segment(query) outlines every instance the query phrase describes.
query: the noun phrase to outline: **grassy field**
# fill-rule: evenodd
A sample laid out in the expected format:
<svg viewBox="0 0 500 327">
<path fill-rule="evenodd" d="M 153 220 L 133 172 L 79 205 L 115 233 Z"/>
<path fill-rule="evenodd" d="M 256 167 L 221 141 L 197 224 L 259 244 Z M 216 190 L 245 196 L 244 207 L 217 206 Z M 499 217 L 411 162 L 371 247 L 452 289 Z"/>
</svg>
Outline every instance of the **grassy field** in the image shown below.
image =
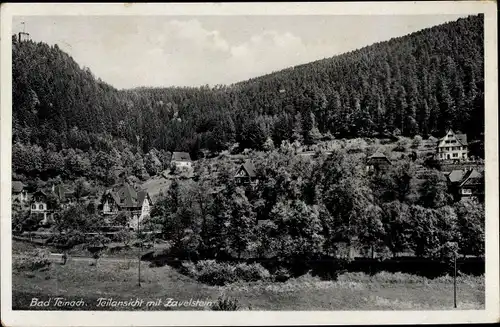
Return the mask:
<svg viewBox="0 0 500 327">
<path fill-rule="evenodd" d="M 65 266 L 53 262 L 47 270 L 33 272 L 32 271 L 13 272 L 13 309 L 32 309 L 57 310 L 57 307 L 30 307 L 31 299 L 35 297 L 41 300 L 57 297 L 73 300 L 83 299 L 87 306 L 74 308 L 78 310 L 130 310 L 131 307 L 97 307 L 97 299 L 101 297 L 125 301 L 137 298 L 144 299 L 145 304 L 131 308 L 136 310 L 202 310 L 208 307 L 166 307 L 162 305 L 147 307 L 145 302 L 161 299 L 163 305 L 169 297 L 179 301 L 197 300 L 214 301 L 222 294 L 238 300 L 242 310 L 384 310 L 453 309 L 453 279 L 446 277 L 431 280 L 411 275 L 382 273 L 372 276 L 359 273 L 348 273 L 340 276 L 337 281 L 324 281 L 307 275 L 281 283 L 263 282 L 234 284 L 223 286 L 207 286 L 177 272 L 169 266 L 152 268 L 145 262 L 141 263 L 142 279 L 142 287 L 138 286 L 137 260 L 119 262 L 104 259 L 95 266 L 91 266 L 92 260 L 69 261 Z M 458 309 L 484 309 L 484 277 L 460 277 L 458 284 Z"/>
</svg>

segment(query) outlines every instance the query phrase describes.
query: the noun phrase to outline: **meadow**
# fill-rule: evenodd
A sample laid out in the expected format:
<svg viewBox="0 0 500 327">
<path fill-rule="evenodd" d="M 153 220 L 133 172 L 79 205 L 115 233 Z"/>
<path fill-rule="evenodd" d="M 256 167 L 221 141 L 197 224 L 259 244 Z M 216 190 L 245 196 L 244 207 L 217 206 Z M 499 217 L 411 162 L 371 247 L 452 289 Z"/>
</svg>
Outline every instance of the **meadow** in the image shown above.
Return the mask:
<svg viewBox="0 0 500 327">
<path fill-rule="evenodd" d="M 138 286 L 138 260 L 102 258 L 95 266 L 92 259 L 71 258 L 64 266 L 55 261 L 48 267 L 34 271 L 19 271 L 13 273 L 13 310 L 58 310 L 58 307 L 29 307 L 32 299 L 46 300 L 50 298 L 63 297 L 68 300 L 82 300 L 86 303 L 85 307 L 64 309 L 83 310 L 202 310 L 210 307 L 167 307 L 163 306 L 111 307 L 97 307 L 98 298 L 111 298 L 124 301 L 137 298 L 147 301 L 156 301 L 160 298 L 163 304 L 170 298 L 180 301 L 199 300 L 216 302 L 221 295 L 237 300 L 240 310 L 434 310 L 453 309 L 453 279 L 448 276 L 433 279 L 400 273 L 388 273 L 382 272 L 372 276 L 361 273 L 343 273 L 334 281 L 325 281 L 307 274 L 284 282 L 239 282 L 223 286 L 208 286 L 179 273 L 169 266 L 152 267 L 146 262 L 141 262 L 141 286 Z M 458 309 L 484 309 L 484 277 L 459 276 L 457 283 L 457 297 Z"/>
</svg>

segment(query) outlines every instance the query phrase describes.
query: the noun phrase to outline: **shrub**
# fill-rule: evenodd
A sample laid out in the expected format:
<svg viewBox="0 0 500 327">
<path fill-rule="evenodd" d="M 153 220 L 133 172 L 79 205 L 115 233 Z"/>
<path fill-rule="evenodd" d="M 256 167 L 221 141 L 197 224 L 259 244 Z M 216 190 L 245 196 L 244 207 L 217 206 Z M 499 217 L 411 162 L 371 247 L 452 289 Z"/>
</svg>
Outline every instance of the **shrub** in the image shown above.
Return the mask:
<svg viewBox="0 0 500 327">
<path fill-rule="evenodd" d="M 236 266 L 235 271 L 238 280 L 243 280 L 248 282 L 252 281 L 265 280 L 269 278 L 270 274 L 268 270 L 258 263 L 249 264 L 241 263 Z"/>
<path fill-rule="evenodd" d="M 236 311 L 240 308 L 239 303 L 237 299 L 232 299 L 223 295 L 218 298 L 218 299 L 216 303 L 212 306 L 211 305 L 212 310 L 219 311 Z"/>
<path fill-rule="evenodd" d="M 20 256 L 13 257 L 13 261 L 12 265 L 14 270 L 21 271 L 25 270 L 32 271 L 38 270 L 50 266 L 51 263 L 49 259 L 49 253 L 44 250 L 38 250 L 33 252 L 24 254 Z"/>
<path fill-rule="evenodd" d="M 346 144 L 345 148 L 348 154 L 349 153 L 361 153 L 367 146 L 367 144 L 365 140 L 358 138 L 357 139 L 351 140 L 350 141 L 350 142 Z"/>
<path fill-rule="evenodd" d="M 179 269 L 182 274 L 189 276 L 196 279 L 198 278 L 198 271 L 195 264 L 193 262 L 189 261 L 183 261 Z"/>
<path fill-rule="evenodd" d="M 282 282 L 287 281 L 291 276 L 289 270 L 283 267 L 279 267 L 273 275 L 275 281 Z"/>
<path fill-rule="evenodd" d="M 394 151 L 402 152 L 406 152 L 408 147 L 408 143 L 409 143 L 407 139 L 405 138 L 401 138 L 397 143 L 395 149 L 394 147 Z"/>
<path fill-rule="evenodd" d="M 203 260 L 196 263 L 197 277 L 198 281 L 211 285 L 223 285 L 229 283 L 235 282 L 237 278 L 235 271 L 235 267 L 230 265 L 226 263 L 220 263 L 214 260 Z"/>
<path fill-rule="evenodd" d="M 422 143 L 422 137 L 419 135 L 415 135 L 415 137 L 413 139 L 412 144 L 412 148 L 418 148 Z"/>
</svg>

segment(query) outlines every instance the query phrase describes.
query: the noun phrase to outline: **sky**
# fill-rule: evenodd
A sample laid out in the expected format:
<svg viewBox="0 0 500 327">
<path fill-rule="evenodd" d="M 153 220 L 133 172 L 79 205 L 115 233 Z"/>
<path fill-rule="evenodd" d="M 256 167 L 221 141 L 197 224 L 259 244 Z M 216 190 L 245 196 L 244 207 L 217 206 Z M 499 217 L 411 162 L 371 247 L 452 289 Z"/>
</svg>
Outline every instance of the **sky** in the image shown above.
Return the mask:
<svg viewBox="0 0 500 327">
<path fill-rule="evenodd" d="M 406 35 L 425 28 L 456 20 L 464 15 L 397 15 L 377 16 L 373 15 L 353 16 L 329 15 L 267 16 L 242 16 L 39 16 L 13 17 L 13 34 L 26 29 L 32 40 L 58 45 L 61 49 L 71 55 L 81 67 L 87 67 L 99 78 L 119 89 L 143 86 L 161 87 L 230 84 L 296 65 L 334 56 L 395 37 Z"/>
</svg>

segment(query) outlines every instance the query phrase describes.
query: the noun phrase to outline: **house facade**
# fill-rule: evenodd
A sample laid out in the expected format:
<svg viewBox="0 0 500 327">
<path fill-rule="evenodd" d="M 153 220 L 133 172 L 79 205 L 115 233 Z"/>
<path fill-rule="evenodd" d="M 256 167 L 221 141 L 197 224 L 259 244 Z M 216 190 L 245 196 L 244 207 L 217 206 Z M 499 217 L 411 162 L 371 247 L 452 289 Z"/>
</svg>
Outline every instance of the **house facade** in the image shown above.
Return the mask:
<svg viewBox="0 0 500 327">
<path fill-rule="evenodd" d="M 467 135 L 465 134 L 456 133 L 450 129 L 444 137 L 440 139 L 437 144 L 436 157 L 437 160 L 464 160 L 468 158 L 468 152 Z"/>
<path fill-rule="evenodd" d="M 30 215 L 39 215 L 44 216 L 41 223 L 44 225 L 50 223 L 52 220 L 52 210 L 50 210 L 48 202 L 48 198 L 45 192 L 39 190 L 33 193 L 30 209 Z"/>
<path fill-rule="evenodd" d="M 388 167 L 392 165 L 391 161 L 382 153 L 381 152 L 377 152 L 367 158 L 366 165 L 366 170 L 369 172 L 375 172 L 382 171 L 388 169 Z"/>
<path fill-rule="evenodd" d="M 181 169 L 190 168 L 192 167 L 192 161 L 188 152 L 173 152 L 172 154 L 171 165 L 175 165 L 176 167 Z"/>
<path fill-rule="evenodd" d="M 243 186 L 248 185 L 255 185 L 257 181 L 256 176 L 255 167 L 251 161 L 249 159 L 242 164 L 241 164 L 237 172 L 234 177 L 237 185 Z"/>
<path fill-rule="evenodd" d="M 114 188 L 106 190 L 101 198 L 102 212 L 103 215 L 108 216 L 115 215 L 121 212 L 126 212 L 130 214 L 131 218 L 128 226 L 133 229 L 137 229 L 139 223 L 149 216 L 150 210 L 153 203 L 147 191 L 143 190 L 138 190 L 127 183 L 125 183 Z"/>
<path fill-rule="evenodd" d="M 450 190 L 455 200 L 458 201 L 465 198 L 470 198 L 474 197 L 481 201 L 484 201 L 485 188 L 484 173 L 473 168 L 458 170 L 454 170 L 449 173 L 447 177 L 449 182 Z"/>
</svg>

